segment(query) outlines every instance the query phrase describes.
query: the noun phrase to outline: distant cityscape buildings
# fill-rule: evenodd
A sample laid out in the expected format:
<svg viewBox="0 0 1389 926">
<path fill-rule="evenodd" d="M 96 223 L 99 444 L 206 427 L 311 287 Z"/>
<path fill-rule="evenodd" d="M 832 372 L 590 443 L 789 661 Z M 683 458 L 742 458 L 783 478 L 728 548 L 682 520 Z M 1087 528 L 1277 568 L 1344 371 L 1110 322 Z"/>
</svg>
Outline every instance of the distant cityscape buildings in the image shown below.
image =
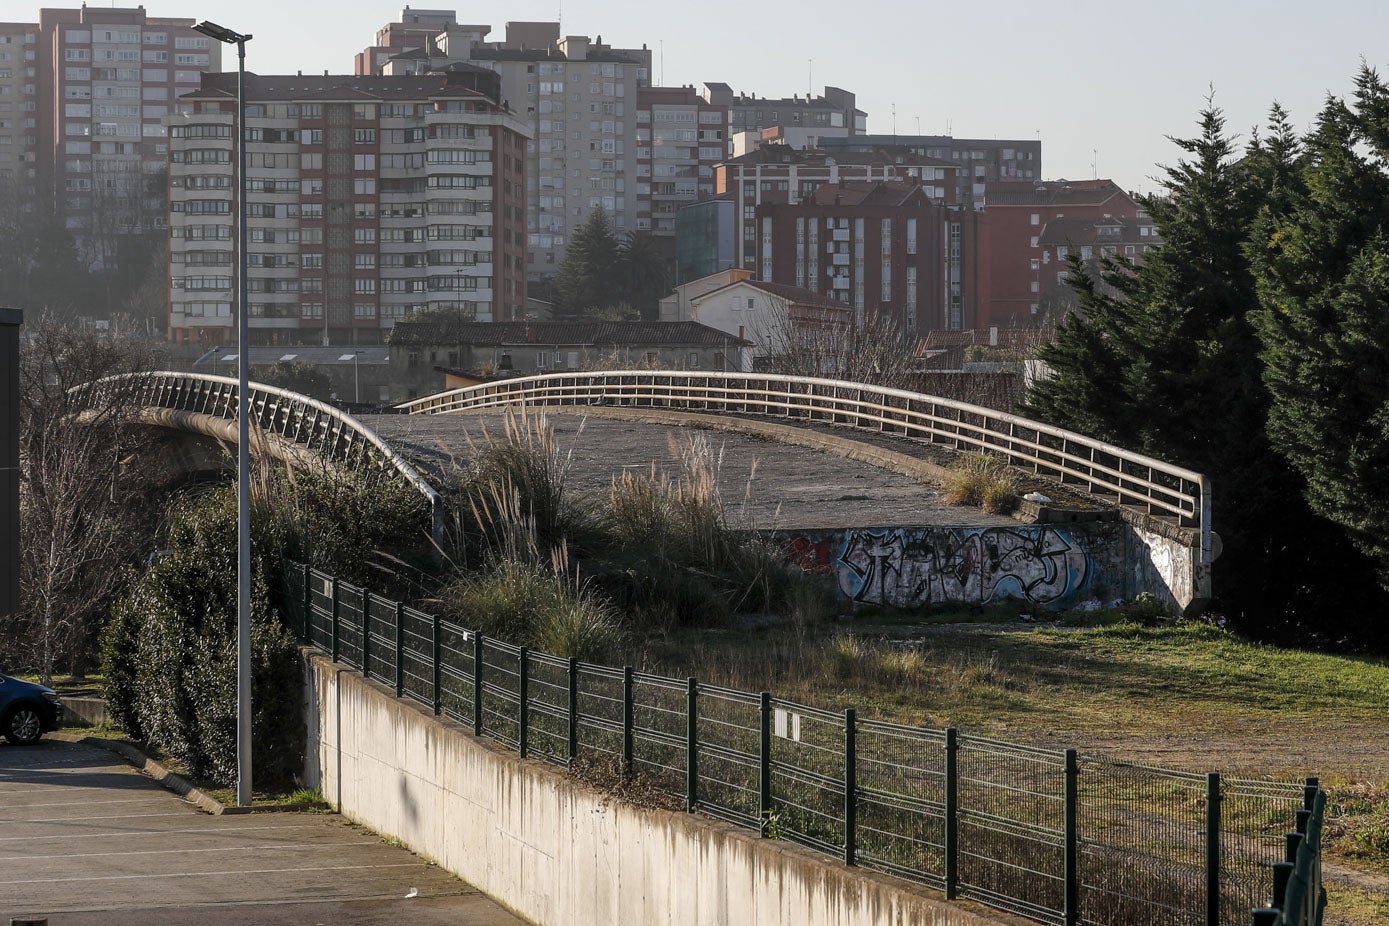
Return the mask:
<svg viewBox="0 0 1389 926">
<path fill-rule="evenodd" d="M 143 7 L 128 9 L 83 6 L 79 9 L 41 9 L 38 23 L 0 23 L 0 179 L 9 178 L 38 194 L 76 237 L 89 263 L 99 267 L 114 260 L 117 235 L 146 232 L 164 223 L 162 184 L 168 150 L 164 118 L 175 110 L 180 94 L 196 89 L 204 72 L 221 70 L 221 45 L 193 31 L 194 19 L 149 17 Z"/>
<path fill-rule="evenodd" d="M 247 122 L 250 329 L 253 343 L 379 344 L 394 323 L 421 309 L 444 310 L 481 321 L 523 319 L 526 300 L 525 242 L 527 126 L 502 106 L 498 75 L 482 68 L 458 65 L 438 74 L 390 77 L 249 76 Z M 170 141 L 171 339 L 216 343 L 229 340 L 233 316 L 233 156 L 237 135 L 235 74 L 209 74 L 200 89 L 182 98 L 190 111 L 168 117 Z"/>
<path fill-rule="evenodd" d="M 382 344 L 396 324 L 417 313 L 444 312 L 475 323 L 546 320 L 552 284 L 577 229 L 602 208 L 619 236 L 650 235 L 675 287 L 737 271 L 740 290 L 763 283 L 796 306 L 841 307 L 853 325 L 888 316 L 909 339 L 937 331 L 1041 325 L 1068 305 L 1067 258 L 1141 260 L 1161 241 L 1135 199 L 1109 180 L 1053 181 L 1044 179 L 1041 140 L 870 133 L 854 92 L 828 85 L 818 94 L 767 97 L 716 81 L 669 87 L 652 85 L 652 51 L 565 32 L 559 22 L 507 22 L 498 40 L 490 25 L 462 23 L 452 10 L 406 8 L 354 57 L 352 75 L 251 75 L 247 118 L 252 339 L 258 344 Z M 41 9 L 37 23 L 0 23 L 0 187 L 37 193 L 76 237 L 94 269 L 119 261 L 113 237 L 169 233 L 169 338 L 216 343 L 232 331 L 234 292 L 235 79 L 222 69 L 221 47 L 192 30 L 194 19 L 149 17 L 143 8 Z"/>
</svg>

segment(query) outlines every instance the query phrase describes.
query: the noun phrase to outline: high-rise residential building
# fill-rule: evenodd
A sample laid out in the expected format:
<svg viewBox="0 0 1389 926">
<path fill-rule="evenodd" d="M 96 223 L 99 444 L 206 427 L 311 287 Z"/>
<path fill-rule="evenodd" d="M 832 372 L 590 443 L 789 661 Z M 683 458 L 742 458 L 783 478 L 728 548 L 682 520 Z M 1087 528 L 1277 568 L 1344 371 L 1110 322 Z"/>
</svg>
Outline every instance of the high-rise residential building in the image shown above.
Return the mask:
<svg viewBox="0 0 1389 926">
<path fill-rule="evenodd" d="M 847 151 L 832 157 L 821 151 L 802 151 L 783 145 L 769 145 L 728 161 L 716 168 L 715 191 L 732 195 L 737 226 L 734 248 L 736 266 L 757 271 L 758 228 L 757 207 L 769 203 L 796 204 L 809 197 L 822 185 L 847 181 L 873 182 L 897 179 L 913 181 L 921 186 L 923 196 L 947 205 L 953 204 L 956 190 L 955 175 L 959 167 L 952 162 L 927 156 L 890 154 L 881 151 L 865 152 Z"/>
<path fill-rule="evenodd" d="M 38 93 L 37 88 L 38 59 L 37 48 L 38 25 L 34 23 L 0 23 L 0 191 L 10 184 L 31 187 L 36 178 Z"/>
<path fill-rule="evenodd" d="M 747 133 L 759 135 L 765 130 L 778 126 L 790 133 L 792 146 L 816 148 L 821 138 L 861 135 L 867 131 L 867 114 L 857 108 L 855 94 L 836 87 L 826 87 L 823 95 L 774 99 L 734 92 L 727 83 L 705 82 L 701 92 L 709 104 L 729 108 L 731 137 Z"/>
<path fill-rule="evenodd" d="M 375 44 L 358 53 L 354 62 L 354 73 L 360 76 L 380 75 L 387 59 L 406 51 L 426 48 L 440 34 L 449 28 L 458 26 L 456 12 L 451 10 L 429 10 L 413 9 L 408 6 L 402 12 L 400 22 L 386 24 L 377 31 Z M 473 27 L 483 29 L 482 36 L 490 31 L 490 27 Z"/>
<path fill-rule="evenodd" d="M 178 95 L 197 88 L 204 72 L 221 70 L 221 44 L 193 31 L 194 19 L 149 17 L 144 8 L 106 8 L 84 5 L 78 9 L 41 9 L 34 51 L 35 116 L 35 178 L 38 191 L 49 196 L 92 266 L 107 266 L 114 260 L 122 236 L 149 231 L 163 222 L 163 174 L 167 160 L 166 117 L 175 110 Z"/>
<path fill-rule="evenodd" d="M 381 74 L 414 74 L 436 72 L 458 62 L 494 70 L 501 78 L 502 97 L 529 126 L 532 136 L 526 154 L 528 179 L 527 258 L 530 279 L 539 283 L 555 275 L 570 236 L 598 207 L 608 212 L 618 233 L 638 230 L 636 115 L 639 90 L 650 84 L 651 52 L 646 48 L 616 48 L 586 36 L 561 34 L 559 22 L 509 22 L 502 41 L 484 41 L 492 27 L 448 24 L 420 48 L 401 40 L 402 50 L 380 62 Z M 358 62 L 362 68 L 370 65 L 377 55 Z"/>
<path fill-rule="evenodd" d="M 973 210 L 951 208 L 918 180 L 828 181 L 794 202 L 766 200 L 754 207 L 757 234 L 755 240 L 756 271 L 760 280 L 800 287 L 852 307 L 858 324 L 872 318 L 891 319 L 904 336 L 913 338 L 928 329 L 973 327 L 978 270 L 976 249 L 970 248 L 979 216 Z"/>
<path fill-rule="evenodd" d="M 902 152 L 910 156 L 925 156 L 952 162 L 957 165 L 955 202 L 972 203 L 977 209 L 984 206 L 986 185 L 991 183 L 1038 180 L 1041 176 L 1041 140 L 989 140 L 956 138 L 946 135 L 859 135 L 843 137 L 824 136 L 818 145 L 828 153 L 837 156 L 845 152 L 866 153 L 881 150 Z"/>
<path fill-rule="evenodd" d="M 525 318 L 526 125 L 504 105 L 497 74 L 461 64 L 439 74 L 396 77 L 248 75 L 247 132 L 249 319 L 253 343 L 380 344 L 386 331 L 412 311 L 428 308 L 482 321 Z M 188 111 L 166 118 L 169 134 L 171 269 L 170 338 L 224 344 L 233 338 L 233 185 L 236 137 L 236 74 L 206 74 L 199 89 L 181 99 Z"/>
<path fill-rule="evenodd" d="M 714 192 L 716 166 L 726 159 L 729 112 L 727 108 L 709 103 L 691 87 L 650 87 L 638 90 L 636 114 L 636 174 L 635 187 L 637 214 L 635 231 L 649 231 L 659 238 L 674 239 L 677 212 L 681 207 L 712 196 Z"/>
</svg>

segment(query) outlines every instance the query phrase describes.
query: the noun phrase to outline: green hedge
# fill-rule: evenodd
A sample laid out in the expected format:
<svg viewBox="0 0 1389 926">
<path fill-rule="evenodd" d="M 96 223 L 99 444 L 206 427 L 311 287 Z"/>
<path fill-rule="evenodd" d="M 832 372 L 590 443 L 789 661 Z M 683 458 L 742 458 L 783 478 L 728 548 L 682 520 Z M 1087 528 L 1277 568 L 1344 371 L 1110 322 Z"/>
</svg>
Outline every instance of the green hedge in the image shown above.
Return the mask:
<svg viewBox="0 0 1389 926">
<path fill-rule="evenodd" d="M 151 565 L 116 607 L 103 639 L 103 661 L 108 703 L 116 721 L 133 736 L 156 745 L 186 764 L 192 776 L 230 785 L 236 778 L 236 521 L 234 492 L 222 490 L 176 503 L 170 517 L 168 552 Z M 306 732 L 302 712 L 302 680 L 296 642 L 272 609 L 264 569 L 255 569 L 252 592 L 253 756 L 256 784 L 267 787 L 291 784 L 302 771 Z"/>
</svg>

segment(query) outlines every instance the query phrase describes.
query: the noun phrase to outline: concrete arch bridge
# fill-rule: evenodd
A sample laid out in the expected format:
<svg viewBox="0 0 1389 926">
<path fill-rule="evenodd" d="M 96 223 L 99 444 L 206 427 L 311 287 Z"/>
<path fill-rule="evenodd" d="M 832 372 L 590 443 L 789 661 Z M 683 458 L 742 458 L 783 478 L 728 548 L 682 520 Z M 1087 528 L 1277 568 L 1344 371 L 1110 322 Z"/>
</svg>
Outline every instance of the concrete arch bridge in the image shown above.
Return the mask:
<svg viewBox="0 0 1389 926">
<path fill-rule="evenodd" d="M 1196 610 L 1210 597 L 1210 565 L 1217 542 L 1210 524 L 1211 486 L 1206 476 L 1072 432 L 984 407 L 902 390 L 821 378 L 774 375 L 669 371 L 606 371 L 521 377 L 452 390 L 405 403 L 392 415 L 353 417 L 328 405 L 275 387 L 252 384 L 251 407 L 266 452 L 291 463 L 308 456 L 378 471 L 417 489 L 430 501 L 437 536 L 442 526 L 442 501 L 429 480 L 425 448 L 451 427 L 511 408 L 536 408 L 625 421 L 624 433 L 647 427 L 662 440 L 652 445 L 651 460 L 663 452 L 664 436 L 672 426 L 710 428 L 815 451 L 776 479 L 814 481 L 832 459 L 905 475 L 898 499 L 924 495 L 961 453 L 979 451 L 1001 458 L 1055 503 L 1021 503 L 1013 518 L 984 521 L 962 509 L 942 509 L 934 516 L 878 510 L 866 521 L 846 516 L 836 523 L 833 509 L 821 506 L 821 520 L 780 530 L 805 566 L 834 572 L 841 591 L 855 602 L 909 606 L 955 600 L 983 602 L 1002 597 L 1024 598 L 1040 608 L 1060 608 L 1151 592 L 1177 609 Z M 236 381 L 225 377 L 163 372 L 114 377 L 82 388 L 119 392 L 118 402 L 135 421 L 235 441 Z M 604 463 L 613 446 L 605 433 L 594 450 Z"/>
</svg>

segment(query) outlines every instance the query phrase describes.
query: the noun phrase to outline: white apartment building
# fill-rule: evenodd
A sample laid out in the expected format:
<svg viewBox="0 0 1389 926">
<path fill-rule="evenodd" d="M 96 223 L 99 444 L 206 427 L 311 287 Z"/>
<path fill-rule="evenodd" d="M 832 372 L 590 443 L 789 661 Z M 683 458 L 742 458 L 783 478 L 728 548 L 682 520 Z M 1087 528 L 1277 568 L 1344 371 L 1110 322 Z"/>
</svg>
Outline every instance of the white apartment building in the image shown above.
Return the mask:
<svg viewBox="0 0 1389 926">
<path fill-rule="evenodd" d="M 619 234 L 645 228 L 638 210 L 636 125 L 639 90 L 650 84 L 651 51 L 646 48 L 621 50 L 585 36 L 561 36 L 559 22 L 513 22 L 506 25 L 506 38 L 500 42 L 484 42 L 491 26 L 447 25 L 426 48 L 405 48 L 379 65 L 381 74 L 416 74 L 439 70 L 459 61 L 494 71 L 501 77 L 502 95 L 517 115 L 528 123 L 531 137 L 526 159 L 528 184 L 527 223 L 527 255 L 530 280 L 542 281 L 556 274 L 570 235 L 599 207 L 607 212 Z M 359 56 L 359 68 L 383 57 L 379 48 L 367 57 Z"/>
<path fill-rule="evenodd" d="M 37 23 L 0 23 L 0 191 L 7 182 L 30 184 L 36 177 L 37 93 Z"/>
<path fill-rule="evenodd" d="M 248 75 L 247 130 L 249 319 L 253 344 L 381 344 L 387 331 L 413 310 L 431 308 L 455 312 L 460 319 L 487 321 L 524 318 L 525 300 L 525 125 L 502 106 L 496 74 L 463 65 L 445 73 L 398 77 Z M 234 338 L 234 178 L 236 74 L 215 74 L 182 100 L 189 110 L 168 118 L 169 139 L 171 264 L 170 339 L 225 344 Z"/>
<path fill-rule="evenodd" d="M 52 195 L 55 206 L 93 266 L 108 266 L 116 257 L 122 236 L 157 232 L 163 215 L 162 175 L 167 161 L 166 116 L 175 111 L 178 95 L 197 88 L 204 72 L 221 70 L 222 45 L 193 31 L 194 20 L 148 16 L 144 8 L 107 8 L 83 5 L 80 9 L 42 9 L 38 26 L 36 168 L 39 189 Z"/>
</svg>

